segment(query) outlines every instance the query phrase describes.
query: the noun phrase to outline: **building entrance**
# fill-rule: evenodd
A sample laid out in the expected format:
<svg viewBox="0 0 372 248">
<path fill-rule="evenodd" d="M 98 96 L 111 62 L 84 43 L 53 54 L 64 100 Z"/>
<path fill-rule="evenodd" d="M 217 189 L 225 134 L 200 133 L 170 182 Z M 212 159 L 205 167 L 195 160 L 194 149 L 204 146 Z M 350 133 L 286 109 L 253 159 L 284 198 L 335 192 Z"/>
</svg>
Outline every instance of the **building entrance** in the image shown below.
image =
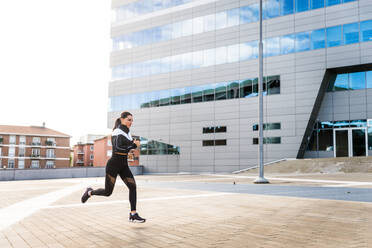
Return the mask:
<svg viewBox="0 0 372 248">
<path fill-rule="evenodd" d="M 367 144 L 368 140 L 367 132 L 367 128 L 363 127 L 364 128 L 344 128 L 334 129 L 333 137 L 335 146 L 334 153 L 334 157 L 348 157 L 363 156 L 367 156 L 368 152 L 368 148 Z"/>
</svg>

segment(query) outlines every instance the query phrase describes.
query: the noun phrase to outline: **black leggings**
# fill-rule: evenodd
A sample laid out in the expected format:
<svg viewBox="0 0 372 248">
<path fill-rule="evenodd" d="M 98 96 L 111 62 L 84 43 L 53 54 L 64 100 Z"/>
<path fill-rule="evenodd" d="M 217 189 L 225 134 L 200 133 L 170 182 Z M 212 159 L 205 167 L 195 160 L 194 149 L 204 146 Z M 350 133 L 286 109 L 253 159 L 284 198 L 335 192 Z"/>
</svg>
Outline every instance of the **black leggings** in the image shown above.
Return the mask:
<svg viewBox="0 0 372 248">
<path fill-rule="evenodd" d="M 105 188 L 103 190 L 102 188 L 91 191 L 91 195 L 96 195 L 109 196 L 112 194 L 116 180 L 118 174 L 129 189 L 129 199 L 131 207 L 131 211 L 136 210 L 137 192 L 136 194 L 136 183 L 132 174 L 128 166 L 127 160 L 127 156 L 113 155 L 107 163 L 106 168 Z"/>
</svg>

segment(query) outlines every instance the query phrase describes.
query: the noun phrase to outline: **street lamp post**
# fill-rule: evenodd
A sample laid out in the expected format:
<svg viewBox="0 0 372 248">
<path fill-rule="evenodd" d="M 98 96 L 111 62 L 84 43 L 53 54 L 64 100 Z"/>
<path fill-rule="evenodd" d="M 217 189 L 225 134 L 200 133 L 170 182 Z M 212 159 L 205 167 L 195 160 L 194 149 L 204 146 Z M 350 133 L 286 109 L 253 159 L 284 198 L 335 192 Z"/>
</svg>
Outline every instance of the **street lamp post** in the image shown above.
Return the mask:
<svg viewBox="0 0 372 248">
<path fill-rule="evenodd" d="M 262 0 L 260 0 L 260 9 L 259 13 L 260 17 L 259 28 L 260 35 L 259 44 L 259 88 L 258 86 L 259 94 L 259 177 L 253 182 L 256 183 L 269 183 L 269 181 L 268 180 L 264 178 L 264 169 L 263 158 L 264 160 L 263 151 L 263 52 L 262 31 L 262 16 L 263 18 L 262 11 L 263 8 L 262 3 L 263 5 Z"/>
</svg>

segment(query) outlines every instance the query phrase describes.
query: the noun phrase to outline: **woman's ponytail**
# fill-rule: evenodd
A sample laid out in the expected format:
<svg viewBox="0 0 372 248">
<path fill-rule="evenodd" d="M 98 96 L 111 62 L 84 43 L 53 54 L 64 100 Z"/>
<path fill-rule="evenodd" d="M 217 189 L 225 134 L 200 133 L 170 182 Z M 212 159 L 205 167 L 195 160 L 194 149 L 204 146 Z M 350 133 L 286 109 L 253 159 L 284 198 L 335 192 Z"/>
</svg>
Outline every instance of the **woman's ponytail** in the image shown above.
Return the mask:
<svg viewBox="0 0 372 248">
<path fill-rule="evenodd" d="M 114 130 L 120 126 L 121 122 L 120 118 L 117 118 L 114 125 L 113 130 Z"/>
</svg>

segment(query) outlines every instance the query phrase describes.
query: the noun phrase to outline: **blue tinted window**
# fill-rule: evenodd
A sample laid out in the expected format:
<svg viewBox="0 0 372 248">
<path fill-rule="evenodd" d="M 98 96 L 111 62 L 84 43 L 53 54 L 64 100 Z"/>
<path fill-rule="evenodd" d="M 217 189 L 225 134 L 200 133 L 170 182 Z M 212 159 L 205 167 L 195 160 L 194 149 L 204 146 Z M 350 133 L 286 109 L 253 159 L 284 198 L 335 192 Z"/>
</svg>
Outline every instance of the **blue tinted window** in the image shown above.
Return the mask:
<svg viewBox="0 0 372 248">
<path fill-rule="evenodd" d="M 227 62 L 229 63 L 238 62 L 239 60 L 239 44 L 235 44 L 237 45 L 231 45 L 227 47 L 228 51 L 227 52 Z"/>
<path fill-rule="evenodd" d="M 205 87 L 202 85 L 200 86 L 194 86 L 191 88 L 192 94 L 192 102 L 194 103 L 198 102 L 202 102 L 203 100 L 203 91 Z"/>
<path fill-rule="evenodd" d="M 268 0 L 263 3 L 263 18 L 266 19 L 272 18 L 276 17 L 280 15 L 280 11 L 279 0 Z"/>
<path fill-rule="evenodd" d="M 337 26 L 333 27 L 327 28 L 327 47 L 333 47 L 342 45 L 342 27 L 340 26 Z"/>
<path fill-rule="evenodd" d="M 366 73 L 364 72 L 358 72 L 356 73 L 350 73 L 349 76 L 349 89 L 353 90 L 364 89 L 366 88 L 366 83 L 365 79 Z"/>
<path fill-rule="evenodd" d="M 296 0 L 296 12 L 298 12 L 307 11 L 309 8 L 309 0 Z"/>
<path fill-rule="evenodd" d="M 203 100 L 204 102 L 209 101 L 214 101 L 215 99 L 215 88 L 214 84 L 209 84 L 211 85 L 205 85 L 205 88 L 203 90 Z"/>
<path fill-rule="evenodd" d="M 295 35 L 291 34 L 293 35 L 290 35 L 282 36 L 280 39 L 281 54 L 286 54 L 293 53 L 295 50 Z"/>
<path fill-rule="evenodd" d="M 228 27 L 239 25 L 239 17 L 240 19 L 239 12 L 239 8 L 237 8 L 233 9 L 227 10 L 227 26 L 230 26 Z"/>
<path fill-rule="evenodd" d="M 326 0 L 326 6 L 330 6 L 340 4 L 341 2 L 341 0 Z"/>
<path fill-rule="evenodd" d="M 350 24 L 347 24 L 343 25 L 344 43 L 347 44 L 358 43 L 359 41 L 359 23 L 354 23 Z"/>
<path fill-rule="evenodd" d="M 325 29 L 318 29 L 320 30 L 316 30 L 312 31 L 311 36 L 311 49 L 316 49 L 325 48 Z"/>
<path fill-rule="evenodd" d="M 295 46 L 296 52 L 306 51 L 310 49 L 310 33 L 308 32 L 305 32 L 301 33 L 297 33 L 296 36 L 296 41 Z"/>
<path fill-rule="evenodd" d="M 259 5 L 257 4 L 252 4 L 254 5 L 245 6 L 240 8 L 240 24 L 255 22 L 257 22 L 259 19 Z"/>
<path fill-rule="evenodd" d="M 264 55 L 265 57 L 276 56 L 280 54 L 280 41 L 278 37 L 274 38 L 266 39 L 264 41 Z"/>
<path fill-rule="evenodd" d="M 368 20 L 370 21 L 364 21 L 360 23 L 361 36 L 361 40 L 364 41 L 372 41 L 372 20 Z"/>
<path fill-rule="evenodd" d="M 310 0 L 310 8 L 312 9 L 323 8 L 324 6 L 324 4 L 325 0 Z"/>
<path fill-rule="evenodd" d="M 335 82 L 333 90 L 336 91 L 340 91 L 347 90 L 349 88 L 348 83 L 348 74 L 338 74 Z"/>
<path fill-rule="evenodd" d="M 226 27 L 227 25 L 227 12 L 223 11 L 225 12 L 222 12 L 216 13 L 216 29 L 221 29 Z"/>
<path fill-rule="evenodd" d="M 215 15 L 213 14 L 211 15 L 204 16 L 204 32 L 215 30 Z"/>
<path fill-rule="evenodd" d="M 240 60 L 242 61 L 247 60 L 254 59 L 258 58 L 258 42 L 256 41 L 252 41 L 254 42 L 249 42 L 240 44 Z"/>
<path fill-rule="evenodd" d="M 367 87 L 368 88 L 372 88 L 372 71 L 370 71 L 366 72 Z"/>
<path fill-rule="evenodd" d="M 294 0 L 280 0 L 280 4 L 281 8 L 280 15 L 284 15 L 293 14 L 294 10 Z"/>
<path fill-rule="evenodd" d="M 358 0 L 343 0 L 344 3 L 356 1 Z"/>
</svg>

